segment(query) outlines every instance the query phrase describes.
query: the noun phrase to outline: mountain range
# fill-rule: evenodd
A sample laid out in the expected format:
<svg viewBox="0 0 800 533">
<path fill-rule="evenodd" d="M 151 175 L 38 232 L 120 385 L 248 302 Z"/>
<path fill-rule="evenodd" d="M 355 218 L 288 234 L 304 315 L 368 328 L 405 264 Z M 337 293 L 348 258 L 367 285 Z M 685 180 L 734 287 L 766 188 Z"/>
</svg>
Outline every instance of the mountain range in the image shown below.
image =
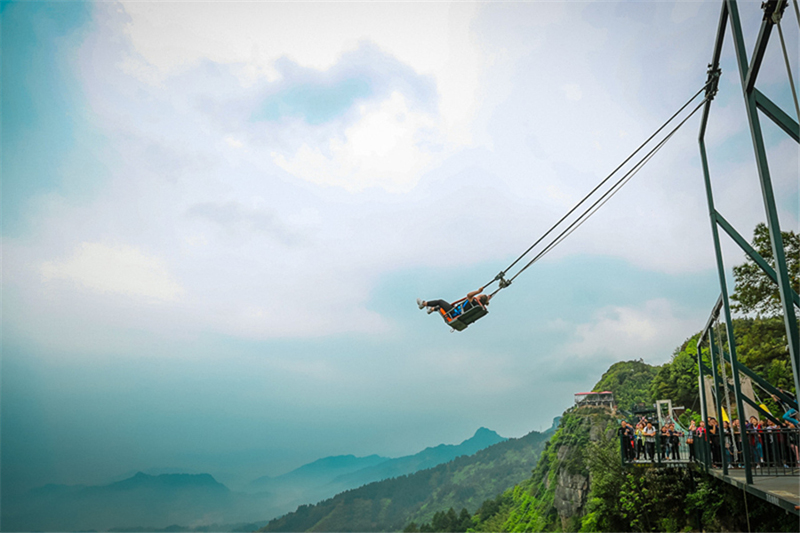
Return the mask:
<svg viewBox="0 0 800 533">
<path fill-rule="evenodd" d="M 251 491 L 267 490 L 285 501 L 293 497 L 296 501 L 294 506 L 304 503 L 312 503 L 331 496 L 343 491 L 381 480 L 408 474 L 444 463 L 463 455 L 471 455 L 480 450 L 507 440 L 493 431 L 481 426 L 472 437 L 457 445 L 448 445 L 444 444 L 427 448 L 416 454 L 397 458 L 387 458 L 376 455 L 359 458 L 351 455 L 327 457 L 301 467 L 286 474 L 273 478 L 265 476 L 254 480 L 247 489 Z"/>
<path fill-rule="evenodd" d="M 202 531 L 211 525 L 250 524 L 250 530 L 265 524 L 268 520 L 298 507 L 328 498 L 342 491 L 387 478 L 405 475 L 449 461 L 506 440 L 491 430 L 480 428 L 474 436 L 458 445 L 442 445 L 428 448 L 416 454 L 393 459 L 374 455 L 359 457 L 348 455 L 323 458 L 276 477 L 263 476 L 256 479 L 242 491 L 232 491 L 209 474 L 172 473 L 151 475 L 140 472 L 125 479 L 98 486 L 62 485 L 48 485 L 34 489 L 23 495 L 4 498 L 0 525 L 3 531 L 149 530 Z"/>
<path fill-rule="evenodd" d="M 450 461 L 433 467 L 375 482 L 347 491 L 313 505 L 303 505 L 293 512 L 271 521 L 262 531 L 342 531 L 359 532 L 382 531 L 400 531 L 410 522 L 422 523 L 430 521 L 435 512 L 451 507 L 468 509 L 472 513 L 486 500 L 529 477 L 547 440 L 555 429 L 551 428 L 543 433 L 533 432 L 519 439 L 508 439 L 478 451 L 472 455 L 462 455 Z"/>
<path fill-rule="evenodd" d="M 122 527 L 157 526 L 195 522 L 201 519 L 209 522 L 228 523 L 237 521 L 245 506 L 241 495 L 233 493 L 208 474 L 167 474 L 152 476 L 140 472 L 130 478 L 106 485 L 92 486 L 49 485 L 32 490 L 26 497 L 8 501 L 4 506 L 2 525 L 3 531 L 48 531 L 105 530 Z"/>
</svg>

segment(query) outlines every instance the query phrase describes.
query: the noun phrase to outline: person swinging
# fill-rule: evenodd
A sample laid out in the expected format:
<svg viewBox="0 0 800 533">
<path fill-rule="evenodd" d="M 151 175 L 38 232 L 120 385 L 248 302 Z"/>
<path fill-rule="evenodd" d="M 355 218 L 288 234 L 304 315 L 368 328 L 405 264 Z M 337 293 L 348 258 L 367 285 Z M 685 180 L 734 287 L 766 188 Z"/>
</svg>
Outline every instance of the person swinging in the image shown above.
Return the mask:
<svg viewBox="0 0 800 533">
<path fill-rule="evenodd" d="M 487 307 L 491 298 L 490 294 L 482 294 L 485 287 L 479 289 L 468 293 L 466 297 L 452 303 L 446 301 L 441 299 L 433 300 L 424 300 L 417 298 L 417 304 L 420 309 L 427 309 L 428 314 L 439 311 L 446 323 L 456 330 L 460 331 L 466 328 L 470 324 L 488 313 Z"/>
</svg>

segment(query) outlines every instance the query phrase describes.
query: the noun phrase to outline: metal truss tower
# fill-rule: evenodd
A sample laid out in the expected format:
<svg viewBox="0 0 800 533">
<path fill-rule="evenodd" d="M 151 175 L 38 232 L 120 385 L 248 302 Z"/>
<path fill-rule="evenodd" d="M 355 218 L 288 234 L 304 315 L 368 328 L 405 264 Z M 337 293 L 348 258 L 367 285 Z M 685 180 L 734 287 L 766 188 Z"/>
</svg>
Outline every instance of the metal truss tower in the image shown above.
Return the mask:
<svg viewBox="0 0 800 533">
<path fill-rule="evenodd" d="M 773 122 L 796 142 L 800 144 L 800 124 L 756 88 L 756 82 L 772 30 L 778 24 L 786 6 L 786 0 L 769 0 L 763 4 L 764 15 L 752 56 L 748 59 L 736 0 L 723 0 L 712 58 L 708 72 L 710 84 L 707 89 L 707 101 L 704 108 L 699 136 L 699 143 L 721 292 L 720 298 L 698 344 L 698 361 L 701 377 L 705 366 L 700 356 L 699 344 L 708 338 L 716 384 L 716 362 L 719 348 L 722 363 L 729 362 L 733 370 L 733 387 L 738 413 L 744 413 L 739 373 L 751 374 L 750 370 L 738 363 L 729 298 L 720 241 L 720 228 L 776 283 L 779 289 L 795 390 L 800 393 L 800 337 L 798 333 L 797 310 L 800 306 L 800 298 L 791 286 L 775 199 L 761 126 L 759 111 Z M 775 268 L 752 247 L 715 208 L 705 144 L 705 135 L 712 99 L 716 92 L 720 73 L 719 62 L 728 24 L 730 22 L 731 32 L 756 162 Z M 722 348 L 715 345 L 710 329 L 720 312 L 724 313 L 728 342 L 728 360 Z M 744 445 L 744 458 L 748 484 L 752 483 L 751 459 L 748 447 Z M 770 390 L 786 401 L 794 403 L 770 385 Z"/>
</svg>

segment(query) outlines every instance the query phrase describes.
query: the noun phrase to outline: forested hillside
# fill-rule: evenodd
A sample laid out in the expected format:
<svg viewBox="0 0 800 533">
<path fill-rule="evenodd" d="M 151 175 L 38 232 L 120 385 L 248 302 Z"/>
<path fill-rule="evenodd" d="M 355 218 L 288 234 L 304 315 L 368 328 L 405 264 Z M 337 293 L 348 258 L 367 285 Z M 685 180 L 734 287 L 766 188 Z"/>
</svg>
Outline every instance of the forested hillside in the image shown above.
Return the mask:
<svg viewBox="0 0 800 533">
<path fill-rule="evenodd" d="M 314 505 L 302 505 L 294 512 L 270 522 L 262 531 L 399 531 L 410 521 L 421 522 L 431 520 L 436 511 L 451 507 L 475 510 L 484 500 L 529 477 L 552 430 L 541 433 L 533 432 L 519 439 L 510 439 L 480 451 L 470 456 L 464 456 L 432 468 L 363 486 L 357 489 L 347 491 Z"/>
<path fill-rule="evenodd" d="M 649 389 L 650 384 L 657 373 L 659 369 L 640 360 L 635 361 L 623 361 L 615 363 L 607 370 L 592 390 L 597 391 L 604 391 L 609 390 L 613 392 L 617 406 L 622 409 L 629 409 L 638 405 L 652 405 L 652 400 Z"/>
<path fill-rule="evenodd" d="M 786 514 L 770 504 L 751 495 L 744 496 L 741 490 L 691 469 L 659 469 L 625 470 L 620 460 L 619 444 L 615 432 L 617 420 L 610 410 L 599 408 L 583 408 L 565 414 L 561 424 L 544 451 L 531 478 L 484 503 L 473 516 L 470 530 L 490 532 L 503 531 L 583 531 L 745 531 L 749 529 L 755 531 L 797 531 L 797 516 Z M 416 527 L 408 527 L 406 531 L 417 531 Z M 420 531 L 435 531 L 424 526 Z"/>
</svg>

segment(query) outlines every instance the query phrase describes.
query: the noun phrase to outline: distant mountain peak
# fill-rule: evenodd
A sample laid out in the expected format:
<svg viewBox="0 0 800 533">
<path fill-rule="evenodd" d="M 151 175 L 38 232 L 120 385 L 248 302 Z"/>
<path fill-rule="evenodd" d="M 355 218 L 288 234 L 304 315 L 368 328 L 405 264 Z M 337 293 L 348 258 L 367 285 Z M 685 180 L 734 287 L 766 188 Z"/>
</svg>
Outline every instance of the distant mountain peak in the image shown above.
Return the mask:
<svg viewBox="0 0 800 533">
<path fill-rule="evenodd" d="M 473 436 L 473 438 L 486 436 L 495 437 L 499 438 L 504 439 L 504 438 L 494 431 L 489 429 L 485 427 L 480 427 Z"/>
<path fill-rule="evenodd" d="M 206 473 L 200 474 L 168 474 L 150 475 L 142 472 L 138 472 L 133 476 L 124 480 L 116 482 L 106 486 L 107 487 L 118 489 L 127 489 L 139 487 L 169 487 L 173 488 L 190 487 L 205 487 L 228 491 L 227 487 L 218 482 L 212 475 Z"/>
<path fill-rule="evenodd" d="M 494 431 L 484 427 L 480 427 L 471 438 L 462 442 L 460 446 L 478 445 L 482 448 L 507 440 Z"/>
</svg>

